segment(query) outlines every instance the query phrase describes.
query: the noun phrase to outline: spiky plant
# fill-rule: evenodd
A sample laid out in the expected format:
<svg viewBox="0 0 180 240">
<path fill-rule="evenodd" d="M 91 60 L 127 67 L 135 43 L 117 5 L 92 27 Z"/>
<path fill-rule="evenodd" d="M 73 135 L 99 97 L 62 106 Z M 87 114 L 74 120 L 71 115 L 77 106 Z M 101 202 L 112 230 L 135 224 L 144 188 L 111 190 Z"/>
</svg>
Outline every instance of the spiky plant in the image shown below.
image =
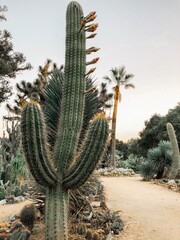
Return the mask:
<svg viewBox="0 0 180 240">
<path fill-rule="evenodd" d="M 155 174 L 155 172 L 153 167 L 150 161 L 143 161 L 145 162 L 141 163 L 140 167 L 139 167 L 141 175 L 143 178 L 143 180 L 148 181 L 153 178 L 153 177 Z"/>
<path fill-rule="evenodd" d="M 14 179 L 18 179 L 21 185 L 23 183 L 25 179 L 27 179 L 28 176 L 27 165 L 25 165 L 25 160 L 23 158 L 22 153 L 21 155 L 20 151 L 17 151 L 15 156 L 14 157 L 11 161 L 12 170 L 12 174 Z"/>
<path fill-rule="evenodd" d="M 37 182 L 46 188 L 46 218 L 45 222 L 46 228 L 46 240 L 68 240 L 68 195 L 69 189 L 75 189 L 84 184 L 91 174 L 104 153 L 104 149 L 108 136 L 108 121 L 104 118 L 100 118 L 92 119 L 81 145 L 79 146 L 80 138 L 82 130 L 84 116 L 85 94 L 86 85 L 85 78 L 89 73 L 93 72 L 94 68 L 85 73 L 86 65 L 86 52 L 97 51 L 96 47 L 86 51 L 85 46 L 85 31 L 90 32 L 96 30 L 97 24 L 93 24 L 86 28 L 85 23 L 89 22 L 95 18 L 95 12 L 91 12 L 87 17 L 83 18 L 83 12 L 80 5 L 76 2 L 72 1 L 68 5 L 66 17 L 67 22 L 66 31 L 66 51 L 64 77 L 62 85 L 62 99 L 57 105 L 54 101 L 56 93 L 49 88 L 46 92 L 45 105 L 42 109 L 38 101 L 37 94 L 31 93 L 31 101 L 26 103 L 23 109 L 21 118 L 22 142 L 24 153 L 32 174 Z M 46 109 L 46 119 L 44 116 L 43 109 Z M 52 130 L 52 134 L 46 134 Z M 54 121 L 56 127 L 52 126 Z M 97 61 L 90 61 L 93 63 Z"/>
<path fill-rule="evenodd" d="M 170 168 L 172 163 L 171 156 L 171 152 L 172 150 L 171 145 L 169 141 L 160 141 L 157 147 L 153 148 L 148 151 L 147 157 L 148 161 L 150 161 L 152 167 L 157 175 L 156 178 L 158 178 L 158 179 L 163 177 L 163 175 L 165 168 Z"/>
<path fill-rule="evenodd" d="M 167 126 L 166 124 L 168 134 L 172 147 L 172 165 L 169 177 L 172 179 L 175 179 L 178 173 L 178 171 L 180 168 L 180 154 L 177 140 L 173 125 L 171 123 L 167 123 Z"/>
</svg>

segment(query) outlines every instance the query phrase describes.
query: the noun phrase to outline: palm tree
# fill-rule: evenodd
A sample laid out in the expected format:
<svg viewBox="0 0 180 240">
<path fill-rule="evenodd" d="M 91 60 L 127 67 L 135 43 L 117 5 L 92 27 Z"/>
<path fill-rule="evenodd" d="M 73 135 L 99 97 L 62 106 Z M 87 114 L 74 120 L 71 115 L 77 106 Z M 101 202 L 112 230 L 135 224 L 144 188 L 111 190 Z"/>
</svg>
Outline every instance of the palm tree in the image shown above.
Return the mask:
<svg viewBox="0 0 180 240">
<path fill-rule="evenodd" d="M 121 96 L 120 87 L 121 85 L 125 87 L 125 89 L 131 88 L 135 88 L 134 84 L 128 82 L 135 76 L 132 74 L 126 74 L 126 71 L 124 66 L 117 68 L 113 68 L 110 70 L 111 74 L 111 77 L 107 76 L 104 77 L 104 79 L 109 81 L 109 83 L 114 83 L 115 85 L 113 89 L 114 89 L 114 104 L 112 121 L 111 146 L 111 154 L 110 165 L 111 167 L 115 167 L 115 158 L 116 140 L 116 135 L 115 137 L 116 129 L 116 123 L 117 115 L 118 101 L 121 101 Z"/>
<path fill-rule="evenodd" d="M 102 82 L 100 86 L 98 98 L 99 102 L 98 111 L 101 112 L 105 112 L 106 110 L 111 108 L 112 106 L 113 93 L 108 93 L 107 87 L 107 83 Z"/>
</svg>

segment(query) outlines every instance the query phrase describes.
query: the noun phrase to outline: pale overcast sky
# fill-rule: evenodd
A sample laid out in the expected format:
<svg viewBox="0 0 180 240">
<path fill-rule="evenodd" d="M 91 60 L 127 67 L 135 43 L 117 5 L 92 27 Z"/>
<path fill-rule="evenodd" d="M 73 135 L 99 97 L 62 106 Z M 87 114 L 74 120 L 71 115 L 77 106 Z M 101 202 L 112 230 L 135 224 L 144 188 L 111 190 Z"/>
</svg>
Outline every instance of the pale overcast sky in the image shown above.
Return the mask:
<svg viewBox="0 0 180 240">
<path fill-rule="evenodd" d="M 95 74 L 95 77 L 101 80 L 103 76 L 109 74 L 109 70 L 114 67 L 125 65 L 127 72 L 135 75 L 133 82 L 137 88 L 126 90 L 122 89 L 122 101 L 119 105 L 117 124 L 117 137 L 121 140 L 129 139 L 137 136 L 144 126 L 144 121 L 150 118 L 154 113 L 158 113 L 162 115 L 166 114 L 170 108 L 174 108 L 180 100 L 180 0 L 79 0 L 78 2 L 82 5 L 85 16 L 91 11 L 97 11 L 97 17 L 96 21 L 99 25 L 96 38 L 88 41 L 87 47 L 95 46 L 102 48 L 99 52 L 87 58 L 100 57 Z M 60 65 L 64 63 L 65 37 L 65 18 L 66 6 L 71 1 L 59 0 L 33 0 L 29 1 L 21 0 L 1 0 L 1 5 L 7 5 L 8 11 L 6 14 L 7 22 L 0 22 L 1 29 L 7 29 L 13 36 L 12 40 L 15 50 L 23 53 L 35 68 L 29 72 L 24 72 L 18 76 L 17 81 L 24 80 L 32 80 L 36 79 L 38 66 L 44 64 L 46 59 L 49 58 Z M 1 117 L 5 112 L 1 106 Z"/>
</svg>

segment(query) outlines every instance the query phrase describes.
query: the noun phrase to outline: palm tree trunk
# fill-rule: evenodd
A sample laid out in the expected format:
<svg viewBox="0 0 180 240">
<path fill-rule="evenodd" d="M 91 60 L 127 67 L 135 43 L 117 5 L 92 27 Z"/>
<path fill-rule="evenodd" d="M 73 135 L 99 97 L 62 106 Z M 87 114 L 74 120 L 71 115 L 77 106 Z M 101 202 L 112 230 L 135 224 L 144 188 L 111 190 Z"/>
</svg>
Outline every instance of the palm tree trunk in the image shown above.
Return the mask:
<svg viewBox="0 0 180 240">
<path fill-rule="evenodd" d="M 120 89 L 118 85 L 116 85 L 115 90 L 114 97 L 114 101 L 113 116 L 112 120 L 111 139 L 111 152 L 110 167 L 115 167 L 116 165 L 115 157 L 116 143 L 116 124 L 117 114 L 118 102 L 120 98 Z"/>
</svg>

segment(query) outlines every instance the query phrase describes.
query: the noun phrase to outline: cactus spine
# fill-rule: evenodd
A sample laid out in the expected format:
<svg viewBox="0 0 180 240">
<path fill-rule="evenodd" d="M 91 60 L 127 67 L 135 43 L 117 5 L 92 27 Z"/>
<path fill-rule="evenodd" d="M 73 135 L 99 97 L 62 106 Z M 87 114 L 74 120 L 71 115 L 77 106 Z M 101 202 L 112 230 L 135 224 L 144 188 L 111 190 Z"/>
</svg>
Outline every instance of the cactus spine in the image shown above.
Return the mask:
<svg viewBox="0 0 180 240">
<path fill-rule="evenodd" d="M 84 114 L 85 92 L 86 82 L 85 82 L 86 68 L 85 26 L 81 27 L 81 24 L 84 18 L 82 8 L 77 2 L 71 1 L 68 6 L 66 17 L 67 24 L 66 29 L 66 46 L 65 63 L 64 78 L 62 84 L 62 100 L 57 113 L 60 116 L 56 135 L 55 143 L 52 143 L 49 150 L 48 143 L 48 135 L 46 131 L 48 124 L 45 118 L 42 110 L 38 102 L 32 100 L 25 105 L 22 112 L 21 125 L 23 150 L 31 172 L 38 183 L 46 188 L 46 218 L 45 222 L 46 226 L 46 240 L 68 240 L 68 193 L 69 189 L 74 189 L 84 184 L 103 155 L 106 142 L 108 138 L 108 123 L 106 119 L 101 117 L 92 120 L 86 133 L 83 141 L 79 139 L 82 128 Z M 81 147 L 77 143 L 82 142 Z M 51 91 L 48 93 L 54 95 Z M 49 99 L 52 97 L 49 94 Z"/>
<path fill-rule="evenodd" d="M 173 152 L 172 155 L 172 167 L 170 173 L 170 177 L 171 179 L 175 179 L 178 173 L 178 171 L 180 168 L 180 156 L 178 144 L 176 136 L 173 125 L 171 123 L 167 123 L 167 126 L 166 124 L 168 134 L 172 147 Z"/>
</svg>

